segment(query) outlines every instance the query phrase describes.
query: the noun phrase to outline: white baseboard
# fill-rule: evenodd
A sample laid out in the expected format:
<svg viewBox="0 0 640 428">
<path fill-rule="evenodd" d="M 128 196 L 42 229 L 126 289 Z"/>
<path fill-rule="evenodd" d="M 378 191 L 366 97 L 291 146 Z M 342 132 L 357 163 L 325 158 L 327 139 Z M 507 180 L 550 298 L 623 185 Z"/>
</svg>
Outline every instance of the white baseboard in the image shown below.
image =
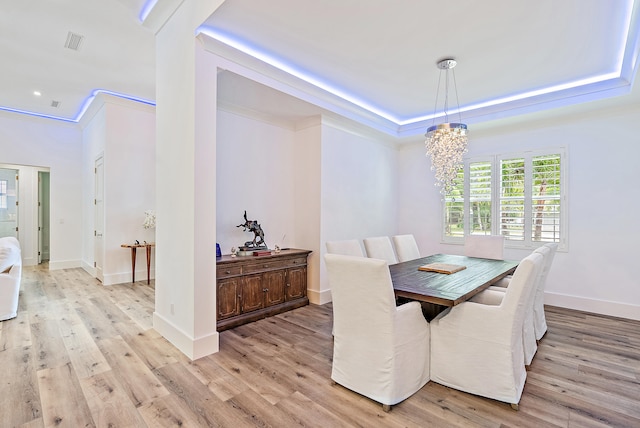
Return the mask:
<svg viewBox="0 0 640 428">
<path fill-rule="evenodd" d="M 205 336 L 195 339 L 187 334 L 158 313 L 154 311 L 153 318 L 153 328 L 182 352 L 189 358 L 193 360 L 215 353 L 219 352 L 219 333 L 215 331 Z"/>
<path fill-rule="evenodd" d="M 332 301 L 331 290 L 325 290 L 319 291 L 307 289 L 307 293 L 308 297 L 311 304 L 322 305 L 328 303 Z"/>
<path fill-rule="evenodd" d="M 545 299 L 544 303 L 547 305 L 556 306 L 604 315 L 635 320 L 640 320 L 640 306 L 616 302 L 591 299 L 577 296 L 549 292 L 545 292 Z"/>
<path fill-rule="evenodd" d="M 79 260 L 69 260 L 65 261 L 49 261 L 49 270 L 53 270 L 68 269 L 82 267 L 82 262 Z"/>
<path fill-rule="evenodd" d="M 131 272 L 121 272 L 123 273 L 108 274 L 103 276 L 103 285 L 111 285 L 125 283 L 130 283 L 132 280 L 132 276 Z M 144 270 L 136 270 L 135 277 L 136 281 L 145 281 L 146 283 L 147 277 L 146 267 Z M 154 270 L 150 270 L 150 279 L 155 279 L 155 274 Z"/>
<path fill-rule="evenodd" d="M 81 267 L 90 275 L 95 278 L 96 276 L 96 270 L 94 266 L 84 261 L 83 261 Z"/>
</svg>

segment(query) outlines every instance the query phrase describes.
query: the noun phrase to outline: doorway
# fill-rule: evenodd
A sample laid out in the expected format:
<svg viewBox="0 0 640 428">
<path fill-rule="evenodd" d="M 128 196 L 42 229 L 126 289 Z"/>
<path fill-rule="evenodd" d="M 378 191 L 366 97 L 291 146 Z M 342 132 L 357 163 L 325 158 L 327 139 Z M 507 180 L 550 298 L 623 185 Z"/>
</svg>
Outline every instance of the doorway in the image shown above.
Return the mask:
<svg viewBox="0 0 640 428">
<path fill-rule="evenodd" d="M 104 252 L 104 242 L 103 238 L 104 228 L 104 160 L 102 155 L 96 159 L 94 172 L 95 174 L 94 182 L 95 187 L 94 191 L 95 196 L 94 203 L 94 220 L 95 224 L 94 235 L 94 260 L 95 276 L 99 281 L 104 282 L 103 274 Z"/>
<path fill-rule="evenodd" d="M 0 237 L 9 236 L 16 237 L 20 241 L 23 266 L 33 266 L 50 259 L 50 199 L 50 168 L 45 167 L 11 164 L 0 164 Z"/>
<path fill-rule="evenodd" d="M 38 264 L 50 261 L 50 175 L 48 171 L 38 171 Z"/>
<path fill-rule="evenodd" d="M 9 168 L 0 168 L 0 237 L 13 237 L 18 238 L 18 170 Z"/>
</svg>

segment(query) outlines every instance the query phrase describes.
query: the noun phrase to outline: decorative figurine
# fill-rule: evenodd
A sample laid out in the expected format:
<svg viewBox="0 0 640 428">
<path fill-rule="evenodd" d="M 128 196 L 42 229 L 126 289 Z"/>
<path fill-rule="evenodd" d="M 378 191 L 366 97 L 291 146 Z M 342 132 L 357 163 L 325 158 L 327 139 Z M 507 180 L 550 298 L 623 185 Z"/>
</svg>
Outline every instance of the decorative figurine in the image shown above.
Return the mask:
<svg viewBox="0 0 640 428">
<path fill-rule="evenodd" d="M 246 241 L 243 246 L 239 247 L 241 251 L 266 250 L 267 248 L 264 238 L 264 233 L 262 229 L 260 224 L 255 220 L 248 220 L 246 209 L 244 215 L 245 222 L 235 227 L 243 227 L 243 231 L 249 231 L 254 233 L 254 237 L 252 241 Z"/>
<path fill-rule="evenodd" d="M 236 257 L 237 255 L 238 249 L 237 251 L 236 247 L 232 247 L 231 250 L 231 257 Z"/>
<path fill-rule="evenodd" d="M 274 248 L 274 252 L 277 254 L 279 254 L 281 251 L 280 247 L 277 245 L 275 245 Z"/>
</svg>

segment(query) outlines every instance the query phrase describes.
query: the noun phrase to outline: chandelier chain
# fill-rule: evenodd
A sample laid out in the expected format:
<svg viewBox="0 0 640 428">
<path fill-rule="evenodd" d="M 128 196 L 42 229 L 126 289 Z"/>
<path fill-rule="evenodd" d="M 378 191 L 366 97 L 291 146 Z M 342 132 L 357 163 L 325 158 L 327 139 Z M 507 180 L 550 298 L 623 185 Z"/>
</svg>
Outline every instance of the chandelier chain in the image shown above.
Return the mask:
<svg viewBox="0 0 640 428">
<path fill-rule="evenodd" d="M 445 91 L 443 115 L 445 122 L 439 125 L 429 127 L 425 136 L 426 155 L 431 158 L 432 164 L 431 168 L 435 173 L 436 185 L 441 187 L 440 191 L 443 196 L 451 192 L 455 186 L 458 172 L 463 161 L 463 156 L 467 151 L 467 126 L 461 122 L 461 115 L 455 73 L 453 69 L 457 63 L 452 59 L 445 59 L 437 63 L 440 70 L 434 112 L 433 123 L 435 124 L 436 115 L 443 70 L 446 74 L 445 79 Z M 449 101 L 448 97 L 450 81 L 449 76 L 450 69 L 453 73 L 453 85 L 454 85 L 459 123 L 449 123 Z"/>
</svg>

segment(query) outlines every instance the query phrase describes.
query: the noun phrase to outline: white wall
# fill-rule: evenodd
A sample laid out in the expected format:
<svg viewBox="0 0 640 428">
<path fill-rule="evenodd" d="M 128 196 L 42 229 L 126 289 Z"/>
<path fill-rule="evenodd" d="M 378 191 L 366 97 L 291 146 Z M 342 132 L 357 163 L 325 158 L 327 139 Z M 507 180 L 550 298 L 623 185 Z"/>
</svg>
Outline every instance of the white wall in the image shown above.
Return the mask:
<svg viewBox="0 0 640 428">
<path fill-rule="evenodd" d="M 105 98 L 101 96 L 93 100 L 91 111 L 83 117 L 84 126 L 82 132 L 82 183 L 83 205 L 82 230 L 83 249 L 82 258 L 82 267 L 92 275 L 96 275 L 94 267 L 95 255 L 94 235 L 95 215 L 94 199 L 95 195 L 95 175 L 94 171 L 96 159 L 100 156 L 104 157 L 107 135 L 106 109 L 104 105 Z"/>
<path fill-rule="evenodd" d="M 308 295 L 312 303 L 322 304 L 331 300 L 329 287 L 324 274 L 322 255 L 325 251 L 324 241 L 335 239 L 361 239 L 368 236 L 395 234 L 397 224 L 396 179 L 397 175 L 396 150 L 393 146 L 357 134 L 318 116 L 302 121 L 293 129 L 277 126 L 226 111 L 218 111 L 217 152 L 217 237 L 223 252 L 228 254 L 232 246 L 237 247 L 254 236 L 235 226 L 243 222 L 243 213 L 246 208 L 249 219 L 260 221 L 265 233 L 265 239 L 270 248 L 275 244 L 311 250 L 308 268 Z"/>
<path fill-rule="evenodd" d="M 82 238 L 80 225 L 82 221 L 82 212 L 81 133 L 77 125 L 59 121 L 2 112 L 0 116 L 0 163 L 5 163 L 50 168 L 50 200 L 51 204 L 50 215 L 51 222 L 50 241 L 51 252 L 49 265 L 50 269 L 57 269 L 73 267 L 79 267 L 82 256 Z M 38 242 L 33 241 L 27 245 L 30 250 Z"/>
<path fill-rule="evenodd" d="M 370 137 L 363 136 L 343 126 L 336 126 L 329 123 L 322 127 L 322 155 L 321 159 L 322 179 L 321 214 L 320 256 L 326 252 L 325 241 L 352 239 L 361 239 L 377 236 L 391 236 L 397 233 L 397 214 L 398 206 L 397 183 L 399 171 L 397 160 L 397 149 L 392 145 Z M 320 276 L 321 290 L 330 290 L 323 259 L 320 259 Z M 326 291 L 322 303 L 328 301 Z"/>
<path fill-rule="evenodd" d="M 547 304 L 555 305 L 640 320 L 640 288 L 633 268 L 637 263 L 636 241 L 639 233 L 634 217 L 640 209 L 636 182 L 637 161 L 640 157 L 640 148 L 632 125 L 640 115 L 640 105 L 621 109 L 610 109 L 582 115 L 566 115 L 550 118 L 511 125 L 509 121 L 492 123 L 476 133 L 470 132 L 469 156 L 511 152 L 540 148 L 564 146 L 568 148 L 569 174 L 567 193 L 569 202 L 569 251 L 557 253 L 548 280 L 545 298 Z M 421 144 L 415 144 L 400 151 L 400 162 L 406 167 L 401 170 L 401 199 L 400 230 L 415 233 L 423 253 L 444 252 L 462 254 L 461 246 L 440 244 L 440 209 L 438 191 L 430 185 L 433 179 Z M 505 257 L 516 259 L 527 255 L 526 251 L 506 249 Z M 420 216 L 425 218 L 420 224 Z"/>
<path fill-rule="evenodd" d="M 294 207 L 294 131 L 241 116 L 227 111 L 219 110 L 218 115 L 216 173 L 216 235 L 223 254 L 229 254 L 232 247 L 238 247 L 253 239 L 254 234 L 236 226 L 245 222 L 243 216 L 245 209 L 249 219 L 259 221 L 265 233 L 265 241 L 270 249 L 277 245 L 283 248 L 297 245 L 293 221 L 296 215 Z"/>
<path fill-rule="evenodd" d="M 313 251 L 308 255 L 307 274 L 307 296 L 312 304 L 321 304 L 328 301 L 327 293 L 323 288 L 320 280 L 321 228 L 322 209 L 321 204 L 321 176 L 322 142 L 323 126 L 321 117 L 315 116 L 297 124 L 294 153 L 294 174 L 295 178 L 294 195 L 294 228 L 296 232 L 296 242 L 294 246 Z"/>
<path fill-rule="evenodd" d="M 151 242 L 155 242 L 155 229 L 146 229 L 142 226 L 146 210 L 155 210 L 155 110 L 151 107 L 135 103 L 127 107 L 109 103 L 106 105 L 107 123 L 107 135 L 104 159 L 104 206 L 105 210 L 104 241 L 105 247 L 103 272 L 105 285 L 131 281 L 131 258 L 129 250 L 121 247 L 123 243 L 133 244 L 135 240 Z M 141 280 L 147 276 L 145 251 L 137 251 L 136 279 Z M 151 256 L 151 277 L 154 278 L 155 258 Z"/>
<path fill-rule="evenodd" d="M 135 240 L 155 242 L 155 230 L 143 229 L 144 211 L 155 209 L 155 109 L 151 106 L 110 96 L 101 95 L 94 100 L 96 112 L 86 123 L 83 133 L 83 216 L 83 268 L 94 275 L 94 210 L 95 184 L 94 165 L 97 158 L 102 155 L 104 160 L 104 239 L 103 284 L 108 285 L 132 281 L 130 249 L 120 247 L 126 243 L 132 244 Z M 146 255 L 143 249 L 137 252 L 136 277 L 137 281 L 146 279 Z M 151 256 L 151 277 L 154 277 L 155 258 Z"/>
</svg>

